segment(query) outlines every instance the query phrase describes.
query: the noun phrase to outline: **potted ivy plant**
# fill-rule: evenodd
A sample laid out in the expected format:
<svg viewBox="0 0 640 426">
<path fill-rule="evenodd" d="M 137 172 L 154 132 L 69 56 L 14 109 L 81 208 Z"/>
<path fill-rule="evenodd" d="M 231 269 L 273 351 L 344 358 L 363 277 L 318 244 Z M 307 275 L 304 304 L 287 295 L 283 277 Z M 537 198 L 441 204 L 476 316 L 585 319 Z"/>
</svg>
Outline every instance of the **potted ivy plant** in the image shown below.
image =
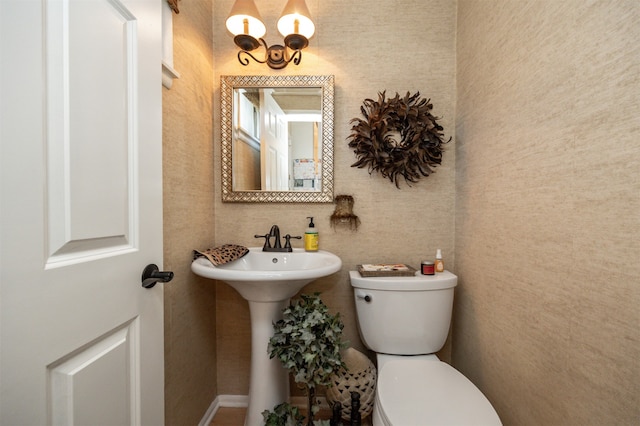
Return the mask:
<svg viewBox="0 0 640 426">
<path fill-rule="evenodd" d="M 331 386 L 331 375 L 346 367 L 339 352 L 344 348 L 345 344 L 342 340 L 342 332 L 344 325 L 341 320 L 339 314 L 331 315 L 327 307 L 320 298 L 318 292 L 311 295 L 303 295 L 283 310 L 283 318 L 274 324 L 274 334 L 269 343 L 268 350 L 271 358 L 277 357 L 285 368 L 289 369 L 298 385 L 304 388 L 307 396 L 307 425 L 312 426 L 314 422 L 314 416 L 319 410 L 316 398 L 316 390 L 318 386 Z M 285 406 L 278 406 L 281 420 L 275 421 L 278 416 L 268 411 L 262 412 L 268 425 L 288 424 L 284 418 L 293 414 L 289 407 Z M 299 421 L 297 417 L 288 421 Z M 272 423 L 268 422 L 269 418 L 273 419 Z"/>
</svg>

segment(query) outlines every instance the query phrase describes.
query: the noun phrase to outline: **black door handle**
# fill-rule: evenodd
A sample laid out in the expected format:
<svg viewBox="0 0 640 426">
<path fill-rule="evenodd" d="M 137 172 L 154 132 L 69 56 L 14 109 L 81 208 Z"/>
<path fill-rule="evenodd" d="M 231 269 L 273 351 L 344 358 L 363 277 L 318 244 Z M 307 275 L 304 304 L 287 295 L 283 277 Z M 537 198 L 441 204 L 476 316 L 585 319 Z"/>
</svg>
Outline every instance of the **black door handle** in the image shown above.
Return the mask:
<svg viewBox="0 0 640 426">
<path fill-rule="evenodd" d="M 156 264 L 148 264 L 143 271 L 141 280 L 143 287 L 149 289 L 155 286 L 156 283 L 160 281 L 163 282 L 168 282 L 173 279 L 174 273 L 170 271 L 160 271 Z"/>
</svg>

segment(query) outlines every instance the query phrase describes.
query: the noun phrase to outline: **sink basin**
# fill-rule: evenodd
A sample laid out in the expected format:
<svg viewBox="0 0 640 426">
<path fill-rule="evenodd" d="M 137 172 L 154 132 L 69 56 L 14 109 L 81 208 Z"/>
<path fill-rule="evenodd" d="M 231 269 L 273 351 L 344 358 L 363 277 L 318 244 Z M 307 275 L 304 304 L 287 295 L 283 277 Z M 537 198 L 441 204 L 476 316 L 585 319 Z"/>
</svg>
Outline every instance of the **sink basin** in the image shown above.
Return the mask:
<svg viewBox="0 0 640 426">
<path fill-rule="evenodd" d="M 304 286 L 315 279 L 330 275 L 340 270 L 342 263 L 339 257 L 327 251 L 307 252 L 302 249 L 294 249 L 291 253 L 263 252 L 261 247 L 252 247 L 248 254 L 237 260 L 223 265 L 215 266 L 205 258 L 198 258 L 192 264 L 192 271 L 198 275 L 208 278 L 224 281 L 238 291 L 243 298 L 249 301 L 264 302 L 281 301 L 286 300 L 293 296 Z"/>
<path fill-rule="evenodd" d="M 302 249 L 294 249 L 290 253 L 263 252 L 261 247 L 252 247 L 248 254 L 237 260 L 223 265 L 215 266 L 205 258 L 198 258 L 192 262 L 192 270 L 195 274 L 208 278 L 225 282 L 234 288 L 249 304 L 251 320 L 251 366 L 248 404 L 244 426 L 264 425 L 262 414 L 263 410 L 272 410 L 276 405 L 289 400 L 289 384 L 288 373 L 276 358 L 269 358 L 268 343 L 274 332 L 273 324 L 282 318 L 282 310 L 288 306 L 290 298 L 300 291 L 305 285 L 316 279 L 330 275 L 340 270 L 343 263 L 339 257 L 327 251 L 307 252 Z"/>
</svg>

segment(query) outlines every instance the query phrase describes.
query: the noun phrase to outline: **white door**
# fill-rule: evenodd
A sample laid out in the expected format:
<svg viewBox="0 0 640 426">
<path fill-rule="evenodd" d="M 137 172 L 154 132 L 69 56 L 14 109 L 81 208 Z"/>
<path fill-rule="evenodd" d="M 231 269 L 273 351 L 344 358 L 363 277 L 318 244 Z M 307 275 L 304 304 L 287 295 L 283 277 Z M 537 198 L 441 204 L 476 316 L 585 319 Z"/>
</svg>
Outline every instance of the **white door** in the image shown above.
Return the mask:
<svg viewBox="0 0 640 426">
<path fill-rule="evenodd" d="M 280 107 L 272 95 L 274 89 L 264 89 L 261 91 L 260 104 L 260 109 L 262 118 L 260 126 L 261 156 L 261 186 L 263 190 L 280 191 L 288 191 L 288 129 L 284 111 Z"/>
<path fill-rule="evenodd" d="M 148 263 L 162 264 L 161 112 L 161 0 L 0 0 L 0 104 L 1 227 L 0 242 L 0 425 L 80 425 L 163 424 L 163 283 L 147 290 L 141 286 L 141 272 Z"/>
</svg>

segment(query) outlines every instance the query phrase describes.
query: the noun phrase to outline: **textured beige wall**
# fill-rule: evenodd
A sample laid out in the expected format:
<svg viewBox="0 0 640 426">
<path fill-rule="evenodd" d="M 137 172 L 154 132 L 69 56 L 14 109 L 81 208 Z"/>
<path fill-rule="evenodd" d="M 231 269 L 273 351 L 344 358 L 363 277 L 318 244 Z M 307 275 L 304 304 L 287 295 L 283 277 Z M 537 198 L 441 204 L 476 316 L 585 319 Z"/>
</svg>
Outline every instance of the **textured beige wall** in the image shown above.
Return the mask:
<svg viewBox="0 0 640 426">
<path fill-rule="evenodd" d="M 640 100 L 640 3 L 635 0 L 601 1 L 490 1 L 458 0 L 456 156 L 456 271 L 460 277 L 454 321 L 453 362 L 486 393 L 507 425 L 637 425 L 640 420 Z"/>
<path fill-rule="evenodd" d="M 206 248 L 214 241 L 214 181 L 218 178 L 213 170 L 212 117 L 212 82 L 213 66 L 211 17 L 212 5 L 210 0 L 190 0 L 180 2 L 180 14 L 174 16 L 174 64 L 181 77 L 174 81 L 171 90 L 163 89 L 163 150 L 164 208 L 164 267 L 175 272 L 173 281 L 165 285 L 165 408 L 167 425 L 198 424 L 216 395 L 215 286 L 207 280 L 196 277 L 190 272 L 191 252 L 194 248 Z"/>
<path fill-rule="evenodd" d="M 378 175 L 370 176 L 365 169 L 350 168 L 356 158 L 345 142 L 350 132 L 349 120 L 360 115 L 360 106 L 365 98 L 378 96 L 376 92 L 386 90 L 390 94 L 420 91 L 423 96 L 430 97 L 447 135 L 452 137 L 454 129 L 455 65 L 455 2 L 444 0 L 385 2 L 330 0 L 306 0 L 317 26 L 317 32 L 304 52 L 301 64 L 279 71 L 254 63 L 244 68 L 238 63 L 232 38 L 224 29 L 224 22 L 233 0 L 215 0 L 214 25 L 215 78 L 214 149 L 216 174 L 220 169 L 219 76 L 230 74 L 260 74 L 281 75 L 292 74 L 335 75 L 335 194 L 352 194 L 356 200 L 354 210 L 363 223 L 357 232 L 332 231 L 328 220 L 335 206 L 331 204 L 238 204 L 221 202 L 220 185 L 216 175 L 215 212 L 215 240 L 217 244 L 232 243 L 259 245 L 253 234 L 267 232 L 272 224 L 278 224 L 283 233 L 302 234 L 307 225 L 306 216 L 313 216 L 320 233 L 320 246 L 339 255 L 343 261 L 343 269 L 329 278 L 320 280 L 305 288 L 305 292 L 321 291 L 323 299 L 332 312 L 340 312 L 345 323 L 345 335 L 354 347 L 362 350 L 355 319 L 353 296 L 347 273 L 361 262 L 406 262 L 417 267 L 422 259 L 433 257 L 437 248 L 441 248 L 449 267 L 453 267 L 454 217 L 454 171 L 455 149 L 453 142 L 448 145 L 443 162 L 435 174 L 410 188 L 403 184 L 400 189 Z M 248 394 L 250 337 L 248 305 L 228 284 L 217 283 L 218 394 Z M 286 1 L 258 2 L 258 7 L 267 25 L 267 43 L 283 43 L 274 25 Z"/>
</svg>

